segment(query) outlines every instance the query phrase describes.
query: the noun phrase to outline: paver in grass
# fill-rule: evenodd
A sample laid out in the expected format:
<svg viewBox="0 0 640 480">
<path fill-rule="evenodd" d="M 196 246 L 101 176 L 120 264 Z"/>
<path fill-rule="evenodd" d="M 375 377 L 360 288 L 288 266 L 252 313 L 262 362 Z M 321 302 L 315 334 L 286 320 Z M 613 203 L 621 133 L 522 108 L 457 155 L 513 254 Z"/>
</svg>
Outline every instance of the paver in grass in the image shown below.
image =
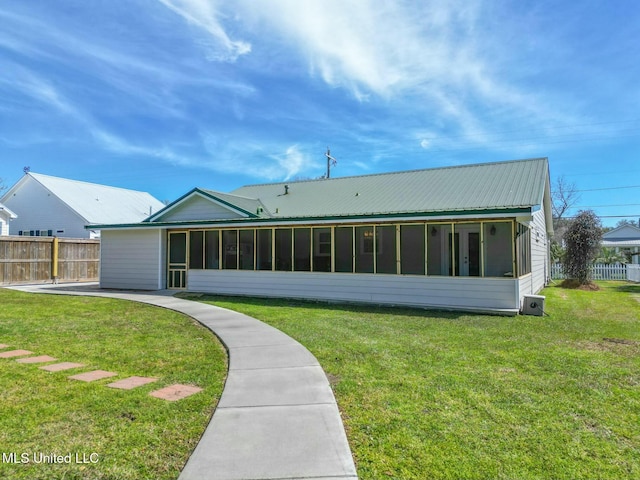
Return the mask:
<svg viewBox="0 0 640 480">
<path fill-rule="evenodd" d="M 158 390 L 151 392 L 150 391 L 150 395 L 160 399 L 171 401 L 176 401 L 185 398 L 201 391 L 202 391 L 202 388 L 190 385 L 174 384 Z"/>
<path fill-rule="evenodd" d="M 72 379 L 86 382 L 90 382 L 118 375 L 117 373 L 100 370 L 96 370 L 87 372 L 70 376 L 68 378 Z"/>
<path fill-rule="evenodd" d="M 41 356 L 30 357 L 17 359 L 16 362 L 21 363 L 29 364 L 36 363 L 41 363 L 53 361 L 57 360 L 56 358 L 46 355 L 39 355 Z"/>
<path fill-rule="evenodd" d="M 8 347 L 10 345 L 4 344 L 0 344 L 0 349 L 3 349 Z"/>
<path fill-rule="evenodd" d="M 157 378 L 145 377 L 136 376 L 132 376 L 106 385 L 113 388 L 128 390 L 150 383 L 157 381 Z"/>
<path fill-rule="evenodd" d="M 0 353 L 0 358 L 11 358 L 21 356 L 29 355 L 33 354 L 33 352 L 26 350 L 10 350 L 12 351 L 8 351 Z"/>
<path fill-rule="evenodd" d="M 52 372 L 56 372 L 70 369 L 75 368 L 83 367 L 84 364 L 68 362 L 60 362 L 62 363 L 53 364 L 40 367 L 38 368 L 48 371 Z"/>
</svg>

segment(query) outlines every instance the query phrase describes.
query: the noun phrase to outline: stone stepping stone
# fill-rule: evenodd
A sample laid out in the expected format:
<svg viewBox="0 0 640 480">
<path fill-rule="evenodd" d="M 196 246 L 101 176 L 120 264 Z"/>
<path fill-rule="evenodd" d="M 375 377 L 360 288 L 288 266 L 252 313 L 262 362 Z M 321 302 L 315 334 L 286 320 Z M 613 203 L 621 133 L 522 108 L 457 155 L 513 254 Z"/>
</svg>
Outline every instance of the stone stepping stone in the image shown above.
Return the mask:
<svg viewBox="0 0 640 480">
<path fill-rule="evenodd" d="M 39 367 L 41 369 L 52 372 L 56 372 L 85 366 L 84 364 L 68 362 L 60 362 L 62 363 L 53 364 L 45 366 Z"/>
<path fill-rule="evenodd" d="M 152 392 L 148 395 L 161 399 L 171 401 L 176 401 L 185 398 L 201 391 L 202 391 L 202 388 L 190 385 L 174 384 L 158 390 Z"/>
<path fill-rule="evenodd" d="M 157 381 L 157 378 L 145 377 L 136 376 L 132 376 L 106 385 L 113 388 L 128 390 L 150 383 Z"/>
<path fill-rule="evenodd" d="M 100 370 L 96 370 L 87 372 L 70 376 L 68 378 L 72 379 L 86 382 L 90 382 L 118 375 L 117 373 Z"/>
<path fill-rule="evenodd" d="M 10 345 L 4 344 L 0 344 L 0 349 L 3 349 L 8 347 Z"/>
<path fill-rule="evenodd" d="M 11 350 L 13 351 L 8 351 L 0 353 L 0 358 L 11 358 L 21 356 L 29 355 L 33 354 L 33 352 L 26 350 Z"/>
<path fill-rule="evenodd" d="M 46 355 L 42 355 L 40 356 L 23 358 L 15 360 L 17 361 L 15 362 L 27 364 L 48 362 L 57 360 L 56 358 Z"/>
</svg>

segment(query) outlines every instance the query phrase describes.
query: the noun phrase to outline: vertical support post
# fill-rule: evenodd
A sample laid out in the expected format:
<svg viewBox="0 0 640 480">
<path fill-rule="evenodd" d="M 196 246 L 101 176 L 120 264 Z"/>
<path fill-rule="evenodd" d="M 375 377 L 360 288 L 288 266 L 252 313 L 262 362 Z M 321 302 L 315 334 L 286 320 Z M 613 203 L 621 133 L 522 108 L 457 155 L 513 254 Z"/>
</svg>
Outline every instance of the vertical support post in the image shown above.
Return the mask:
<svg viewBox="0 0 640 480">
<path fill-rule="evenodd" d="M 54 284 L 58 284 L 58 270 L 59 248 L 59 241 L 58 237 L 53 237 L 52 250 L 52 279 Z"/>
<path fill-rule="evenodd" d="M 483 279 L 485 276 L 485 256 L 484 233 L 484 225 L 485 223 L 481 221 L 480 224 L 480 275 Z"/>
</svg>

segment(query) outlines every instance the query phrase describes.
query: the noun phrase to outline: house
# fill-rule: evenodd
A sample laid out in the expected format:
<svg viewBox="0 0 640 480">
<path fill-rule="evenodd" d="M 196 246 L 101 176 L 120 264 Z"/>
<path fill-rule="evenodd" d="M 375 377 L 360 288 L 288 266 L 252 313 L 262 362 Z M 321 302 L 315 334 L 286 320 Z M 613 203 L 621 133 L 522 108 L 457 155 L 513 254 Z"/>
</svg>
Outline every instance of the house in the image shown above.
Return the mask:
<svg viewBox="0 0 640 480">
<path fill-rule="evenodd" d="M 185 289 L 193 292 L 296 298 L 500 312 L 514 314 L 520 310 L 524 295 L 537 293 L 549 279 L 549 236 L 552 232 L 552 224 L 548 159 L 533 159 L 296 182 L 249 185 L 226 194 L 197 187 L 140 223 L 90 226 L 102 230 L 101 286 L 105 288 L 148 289 Z"/>
<path fill-rule="evenodd" d="M 607 248 L 614 248 L 617 253 L 629 252 L 632 253 L 631 259 L 631 263 L 636 264 L 640 264 L 640 228 L 632 225 L 624 225 L 603 234 L 601 245 Z"/>
<path fill-rule="evenodd" d="M 4 205 L 0 202 L 0 236 L 4 236 L 9 235 L 9 222 L 17 218 L 17 215 L 10 210 Z"/>
<path fill-rule="evenodd" d="M 28 172 L 14 185 L 7 191 L 0 201 L 17 214 L 18 218 L 12 222 L 12 235 L 49 236 L 80 238 L 94 238 L 99 235 L 99 230 L 86 230 L 84 225 L 98 223 L 102 224 L 138 222 L 163 208 L 164 204 L 147 193 Z"/>
</svg>

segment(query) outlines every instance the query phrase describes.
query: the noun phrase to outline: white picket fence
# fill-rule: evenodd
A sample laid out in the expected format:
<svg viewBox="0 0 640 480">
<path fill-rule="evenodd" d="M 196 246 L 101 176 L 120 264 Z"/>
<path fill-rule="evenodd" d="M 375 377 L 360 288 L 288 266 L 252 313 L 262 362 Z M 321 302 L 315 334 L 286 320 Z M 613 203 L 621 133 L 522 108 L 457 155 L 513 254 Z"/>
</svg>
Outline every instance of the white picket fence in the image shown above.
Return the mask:
<svg viewBox="0 0 640 480">
<path fill-rule="evenodd" d="M 595 280 L 627 280 L 635 282 L 640 282 L 640 265 L 628 264 L 595 264 L 591 267 L 592 273 L 592 278 Z M 551 278 L 560 280 L 565 278 L 561 263 L 551 264 Z"/>
<path fill-rule="evenodd" d="M 627 280 L 640 283 L 640 265 L 638 264 L 631 264 L 627 265 Z"/>
</svg>

